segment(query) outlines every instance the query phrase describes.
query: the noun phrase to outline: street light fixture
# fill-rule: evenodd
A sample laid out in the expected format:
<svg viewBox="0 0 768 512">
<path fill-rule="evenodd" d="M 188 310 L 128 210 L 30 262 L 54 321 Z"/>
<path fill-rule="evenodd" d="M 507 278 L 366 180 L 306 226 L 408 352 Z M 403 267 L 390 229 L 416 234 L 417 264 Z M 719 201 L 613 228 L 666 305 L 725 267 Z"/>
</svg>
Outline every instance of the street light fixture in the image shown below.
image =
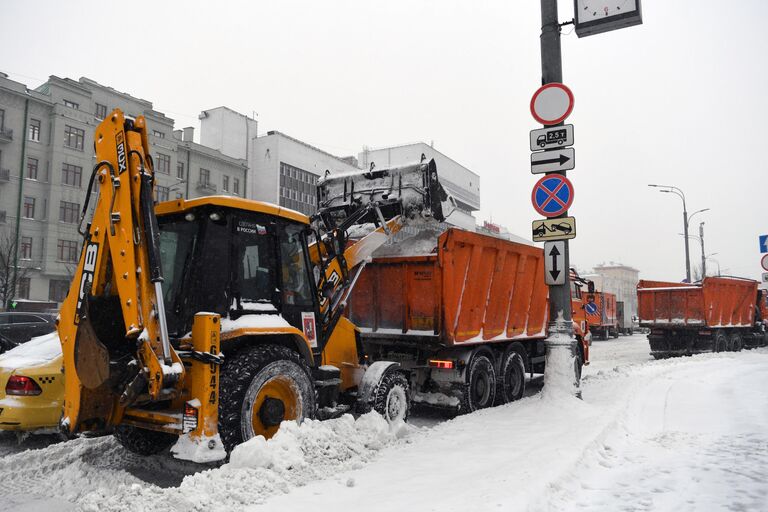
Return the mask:
<svg viewBox="0 0 768 512">
<path fill-rule="evenodd" d="M 649 187 L 660 188 L 659 192 L 672 193 L 680 197 L 683 203 L 684 234 L 685 246 L 685 258 L 686 278 L 686 282 L 691 282 L 691 276 L 689 254 L 689 246 L 688 225 L 689 219 L 687 211 L 685 196 L 682 190 L 677 187 L 668 185 L 648 184 Z"/>
</svg>

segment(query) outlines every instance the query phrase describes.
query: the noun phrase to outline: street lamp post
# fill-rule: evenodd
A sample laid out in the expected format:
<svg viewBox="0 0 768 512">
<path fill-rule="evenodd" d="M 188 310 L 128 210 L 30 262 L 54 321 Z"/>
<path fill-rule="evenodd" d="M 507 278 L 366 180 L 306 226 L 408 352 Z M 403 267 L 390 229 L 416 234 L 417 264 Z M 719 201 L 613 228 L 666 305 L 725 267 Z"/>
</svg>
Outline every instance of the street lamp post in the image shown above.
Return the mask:
<svg viewBox="0 0 768 512">
<path fill-rule="evenodd" d="M 649 187 L 659 188 L 660 192 L 669 193 L 673 193 L 679 197 L 680 197 L 683 203 L 684 236 L 685 244 L 685 257 L 686 279 L 687 282 L 691 282 L 690 264 L 689 257 L 688 228 L 688 219 L 686 203 L 684 194 L 681 189 L 673 186 L 652 184 L 648 184 Z"/>
<path fill-rule="evenodd" d="M 702 221 L 699 226 L 699 234 L 701 249 L 702 274 L 702 279 L 706 277 L 706 261 L 704 245 L 704 222 Z"/>
</svg>

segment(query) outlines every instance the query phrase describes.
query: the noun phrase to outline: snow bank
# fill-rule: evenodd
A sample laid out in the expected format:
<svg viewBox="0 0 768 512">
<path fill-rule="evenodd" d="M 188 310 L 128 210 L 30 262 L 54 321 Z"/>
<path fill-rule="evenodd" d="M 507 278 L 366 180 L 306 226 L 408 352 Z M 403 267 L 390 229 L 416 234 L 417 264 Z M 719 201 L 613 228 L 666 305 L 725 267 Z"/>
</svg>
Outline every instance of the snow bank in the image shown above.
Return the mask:
<svg viewBox="0 0 768 512">
<path fill-rule="evenodd" d="M 349 414 L 337 419 L 324 421 L 308 420 L 299 425 L 294 422 L 284 422 L 276 435 L 270 441 L 258 436 L 237 447 L 231 454 L 229 463 L 185 477 L 179 486 L 165 489 L 149 484 L 138 485 L 118 472 L 111 476 L 105 472 L 104 480 L 112 479 L 110 492 L 104 492 L 102 488 L 87 493 L 87 479 L 79 483 L 82 494 L 68 495 L 86 511 L 111 511 L 134 510 L 173 511 L 183 510 L 206 511 L 223 511 L 242 510 L 248 506 L 263 503 L 268 496 L 285 493 L 314 481 L 331 478 L 341 472 L 358 469 L 376 457 L 380 450 L 407 437 L 414 429 L 402 423 L 390 426 L 379 414 L 370 413 L 355 419 Z"/>
<path fill-rule="evenodd" d="M 0 356 L 0 368 L 7 370 L 13 370 L 19 368 L 27 368 L 46 364 L 62 354 L 61 344 L 59 340 L 58 333 L 54 331 L 55 332 L 33 338 L 29 341 L 1 355 Z"/>
</svg>

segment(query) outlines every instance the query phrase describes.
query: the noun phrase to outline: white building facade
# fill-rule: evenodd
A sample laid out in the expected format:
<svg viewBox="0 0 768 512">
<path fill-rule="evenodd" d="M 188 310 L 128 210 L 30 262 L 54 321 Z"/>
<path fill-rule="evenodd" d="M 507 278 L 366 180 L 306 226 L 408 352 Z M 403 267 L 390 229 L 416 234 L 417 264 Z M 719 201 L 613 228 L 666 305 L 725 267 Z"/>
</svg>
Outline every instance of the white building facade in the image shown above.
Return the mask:
<svg viewBox="0 0 768 512">
<path fill-rule="evenodd" d="M 637 316 L 638 306 L 637 289 L 637 285 L 639 281 L 639 270 L 628 266 L 611 262 L 610 264 L 602 264 L 595 267 L 592 274 L 582 276 L 595 282 L 596 290 L 603 291 L 615 294 L 617 302 L 624 302 L 624 313 L 625 327 L 631 327 L 631 322 L 633 317 Z"/>
</svg>

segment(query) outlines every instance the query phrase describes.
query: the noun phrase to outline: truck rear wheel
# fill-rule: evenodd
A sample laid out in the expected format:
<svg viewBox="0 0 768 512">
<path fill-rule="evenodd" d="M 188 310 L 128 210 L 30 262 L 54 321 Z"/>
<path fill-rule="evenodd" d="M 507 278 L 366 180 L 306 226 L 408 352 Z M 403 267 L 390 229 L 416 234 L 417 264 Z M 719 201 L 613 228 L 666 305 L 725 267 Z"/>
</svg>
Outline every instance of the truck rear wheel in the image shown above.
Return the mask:
<svg viewBox="0 0 768 512">
<path fill-rule="evenodd" d="M 315 395 L 308 369 L 297 353 L 283 346 L 271 345 L 259 345 L 244 348 L 226 359 L 221 374 L 219 414 L 219 434 L 228 453 L 237 445 L 259 434 L 269 439 L 278 431 L 281 421 L 294 420 L 300 423 L 306 418 L 313 418 L 315 407 Z"/>
<path fill-rule="evenodd" d="M 408 380 L 402 372 L 395 370 L 390 370 L 385 373 L 375 391 L 374 390 L 373 409 L 384 417 L 388 422 L 403 421 L 407 419 L 410 409 L 410 388 Z"/>
<path fill-rule="evenodd" d="M 743 347 L 743 340 L 741 334 L 737 332 L 731 334 L 729 341 L 730 350 L 734 352 L 740 352 Z"/>
<path fill-rule="evenodd" d="M 491 407 L 494 402 L 497 387 L 494 367 L 489 356 L 484 353 L 475 353 L 472 358 L 466 371 L 466 380 L 459 410 L 460 414 L 470 413 L 483 408 Z"/>
<path fill-rule="evenodd" d="M 178 436 L 169 433 L 144 429 L 128 425 L 119 425 L 114 428 L 113 435 L 118 442 L 125 448 L 130 451 L 139 455 L 146 456 L 157 454 L 167 449 L 171 446 L 178 440 Z"/>
<path fill-rule="evenodd" d="M 510 348 L 505 353 L 502 358 L 500 366 L 500 373 L 497 380 L 496 400 L 497 404 L 502 404 L 514 401 L 519 399 L 523 396 L 525 389 L 525 364 L 522 355 L 514 349 Z"/>
<path fill-rule="evenodd" d="M 723 331 L 717 331 L 714 337 L 713 342 L 713 352 L 723 352 L 727 350 L 728 346 L 728 341 L 727 337 Z"/>
</svg>

